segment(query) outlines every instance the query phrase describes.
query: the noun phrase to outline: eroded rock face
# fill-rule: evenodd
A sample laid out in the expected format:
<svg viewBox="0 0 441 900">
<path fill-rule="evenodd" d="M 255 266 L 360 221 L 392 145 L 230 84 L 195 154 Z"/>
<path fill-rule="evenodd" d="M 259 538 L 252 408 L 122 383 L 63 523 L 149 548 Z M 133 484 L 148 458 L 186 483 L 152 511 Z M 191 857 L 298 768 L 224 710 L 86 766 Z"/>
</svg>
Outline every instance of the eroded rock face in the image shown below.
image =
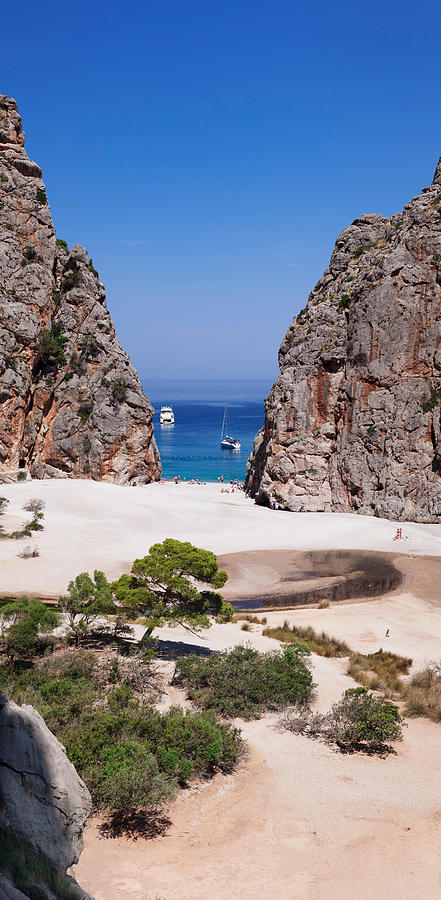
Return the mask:
<svg viewBox="0 0 441 900">
<path fill-rule="evenodd" d="M 0 766 L 1 826 L 46 856 L 56 868 L 65 871 L 69 866 L 78 861 L 84 824 L 91 810 L 91 800 L 89 792 L 65 754 L 65 750 L 46 725 L 43 719 L 33 707 L 25 705 L 20 707 L 0 693 Z"/>
<path fill-rule="evenodd" d="M 104 287 L 84 249 L 76 245 L 70 253 L 62 240 L 57 242 L 39 166 L 30 161 L 24 149 L 24 136 L 15 101 L 0 95 L 0 479 L 15 479 L 20 467 L 35 477 L 78 477 L 122 483 L 142 483 L 160 478 L 160 461 L 153 435 L 152 408 L 143 392 L 138 375 L 116 337 L 113 323 L 107 309 Z"/>
<path fill-rule="evenodd" d="M 394 216 L 366 215 L 359 218 L 339 236 L 328 268 L 310 295 L 305 309 L 293 320 L 279 351 L 280 375 L 267 398 L 265 424 L 256 438 L 247 473 L 246 487 L 260 504 L 271 504 L 275 499 L 283 509 L 302 511 L 346 511 L 425 522 L 438 522 L 441 517 L 441 160 L 432 184 Z"/>
</svg>

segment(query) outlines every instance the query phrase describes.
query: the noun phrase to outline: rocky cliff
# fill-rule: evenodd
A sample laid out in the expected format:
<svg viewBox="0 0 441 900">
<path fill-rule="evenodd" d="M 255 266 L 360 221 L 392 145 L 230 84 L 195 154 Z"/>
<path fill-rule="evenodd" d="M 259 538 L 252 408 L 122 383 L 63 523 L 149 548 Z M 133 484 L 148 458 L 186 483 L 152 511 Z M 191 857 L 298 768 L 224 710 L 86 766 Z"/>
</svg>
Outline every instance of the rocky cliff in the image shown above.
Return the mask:
<svg viewBox="0 0 441 900">
<path fill-rule="evenodd" d="M 66 869 L 77 861 L 82 848 L 82 835 L 85 822 L 91 810 L 91 799 L 88 790 L 67 758 L 63 747 L 49 730 L 39 713 L 30 706 L 18 706 L 7 698 L 5 694 L 0 694 L 0 897 L 43 897 L 47 900 L 76 900 L 91 900 L 73 879 L 66 876 Z"/>
<path fill-rule="evenodd" d="M 441 159 L 431 185 L 408 203 L 401 212 L 387 219 L 375 214 L 360 217 L 338 237 L 329 267 L 309 296 L 306 307 L 293 319 L 279 351 L 280 374 L 266 401 L 265 425 L 255 440 L 254 451 L 248 463 L 246 487 L 260 504 L 271 504 L 275 499 L 283 509 L 302 511 L 347 511 L 425 522 L 439 522 L 441 517 Z"/>
<path fill-rule="evenodd" d="M 141 483 L 158 479 L 160 475 L 160 461 L 153 435 L 152 408 L 144 394 L 137 373 L 117 340 L 113 323 L 107 309 L 104 287 L 84 249 L 77 245 L 69 252 L 65 242 L 56 238 L 40 168 L 26 155 L 21 121 L 15 101 L 0 95 L 0 480 L 15 479 L 19 468 L 35 477 L 77 477 L 125 483 Z"/>
</svg>

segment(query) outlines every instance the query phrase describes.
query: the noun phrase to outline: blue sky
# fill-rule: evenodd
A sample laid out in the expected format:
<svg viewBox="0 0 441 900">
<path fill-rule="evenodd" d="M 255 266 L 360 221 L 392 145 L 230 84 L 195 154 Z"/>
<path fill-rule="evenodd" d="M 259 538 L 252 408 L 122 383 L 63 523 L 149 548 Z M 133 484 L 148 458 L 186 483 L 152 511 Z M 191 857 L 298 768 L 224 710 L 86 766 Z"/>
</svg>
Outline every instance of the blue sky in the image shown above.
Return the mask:
<svg viewBox="0 0 441 900">
<path fill-rule="evenodd" d="M 121 340 L 148 385 L 148 378 L 272 378 L 277 372 L 277 350 L 285 330 L 325 268 L 338 233 L 362 212 L 393 213 L 430 181 L 441 150 L 440 79 L 440 4 L 431 0 L 351 2 L 228 0 L 143 0 L 75 2 L 15 0 L 1 3 L 2 51 L 0 61 L 0 91 L 16 98 L 23 117 L 29 155 L 42 165 L 57 235 L 87 248 L 106 285 L 109 306 Z"/>
</svg>

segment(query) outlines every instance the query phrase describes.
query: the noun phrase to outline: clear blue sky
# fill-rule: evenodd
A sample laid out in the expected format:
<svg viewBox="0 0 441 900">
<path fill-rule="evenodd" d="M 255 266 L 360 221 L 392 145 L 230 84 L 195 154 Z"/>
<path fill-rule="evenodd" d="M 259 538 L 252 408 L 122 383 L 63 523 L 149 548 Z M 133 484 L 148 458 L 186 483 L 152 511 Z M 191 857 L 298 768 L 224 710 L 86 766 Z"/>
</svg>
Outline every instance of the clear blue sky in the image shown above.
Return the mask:
<svg viewBox="0 0 441 900">
<path fill-rule="evenodd" d="M 0 91 L 16 98 L 23 116 L 29 155 L 42 165 L 57 235 L 87 248 L 107 287 L 108 302 L 121 340 L 143 377 L 227 377 L 270 378 L 277 373 L 277 350 L 285 330 L 325 268 L 338 233 L 362 212 L 393 213 L 429 182 L 441 151 L 440 0 L 372 0 L 368 3 L 315 0 L 203 0 L 98 0 L 74 2 L 16 0 L 1 3 Z"/>
</svg>

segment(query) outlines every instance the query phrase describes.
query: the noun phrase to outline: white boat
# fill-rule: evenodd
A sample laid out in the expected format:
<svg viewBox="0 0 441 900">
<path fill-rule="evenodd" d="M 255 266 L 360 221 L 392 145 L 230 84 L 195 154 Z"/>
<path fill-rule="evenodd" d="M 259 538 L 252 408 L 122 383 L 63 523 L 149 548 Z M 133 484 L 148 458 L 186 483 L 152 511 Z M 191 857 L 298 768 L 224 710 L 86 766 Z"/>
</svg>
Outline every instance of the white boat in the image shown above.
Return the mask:
<svg viewBox="0 0 441 900">
<path fill-rule="evenodd" d="M 160 413 L 160 425 L 174 425 L 174 415 L 173 410 L 171 406 L 162 406 Z"/>
<path fill-rule="evenodd" d="M 229 435 L 228 434 L 228 427 L 227 408 L 228 404 L 226 403 L 225 405 L 223 421 L 221 433 L 221 437 L 220 441 L 222 449 L 227 449 L 236 451 L 240 451 L 241 447 L 240 441 Z"/>
</svg>

